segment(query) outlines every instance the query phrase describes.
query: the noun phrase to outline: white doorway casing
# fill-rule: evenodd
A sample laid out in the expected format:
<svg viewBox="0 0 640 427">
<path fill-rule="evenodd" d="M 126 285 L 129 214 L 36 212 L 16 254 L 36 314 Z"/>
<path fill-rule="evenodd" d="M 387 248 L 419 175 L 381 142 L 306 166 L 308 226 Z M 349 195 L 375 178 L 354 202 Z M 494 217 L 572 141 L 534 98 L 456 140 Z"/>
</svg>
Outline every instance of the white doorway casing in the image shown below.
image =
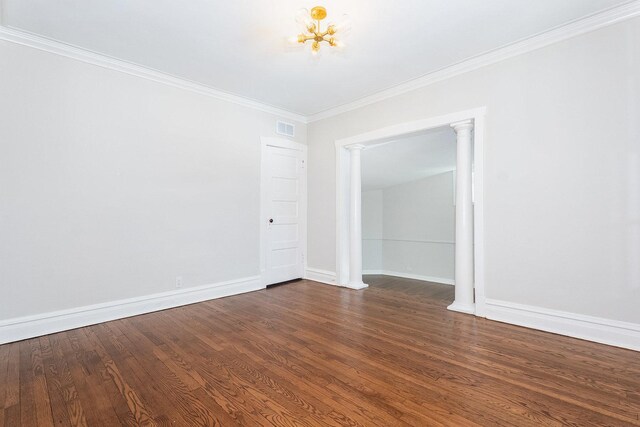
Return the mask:
<svg viewBox="0 0 640 427">
<path fill-rule="evenodd" d="M 486 108 L 482 107 L 426 119 L 403 123 L 375 130 L 343 139 L 336 140 L 336 258 L 336 277 L 338 285 L 359 289 L 356 276 L 360 276 L 359 282 L 362 283 L 361 271 L 351 271 L 354 266 L 362 265 L 361 252 L 354 254 L 361 259 L 353 261 L 352 254 L 357 251 L 357 242 L 352 242 L 357 236 L 359 228 L 354 229 L 351 225 L 354 220 L 361 221 L 360 212 L 351 208 L 354 204 L 352 181 L 353 172 L 360 173 L 359 169 L 354 171 L 352 153 L 355 147 L 356 151 L 439 127 L 451 126 L 456 130 L 459 148 L 461 143 L 471 142 L 470 129 L 464 126 L 460 133 L 460 124 L 472 123 L 473 133 L 473 150 L 469 150 L 466 164 L 469 180 L 471 176 L 471 164 L 473 164 L 473 205 L 467 205 L 471 210 L 471 216 L 466 211 L 464 218 L 472 219 L 472 224 L 468 224 L 460 229 L 471 234 L 465 243 L 460 241 L 456 235 L 456 245 L 460 243 L 470 251 L 466 260 L 461 263 L 472 290 L 471 301 L 462 299 L 459 304 L 454 303 L 449 309 L 485 317 L 483 197 L 483 163 L 484 129 Z M 471 191 L 467 196 L 471 200 Z"/>
<path fill-rule="evenodd" d="M 349 226 L 350 234 L 349 239 L 350 243 L 349 252 L 349 278 L 348 287 L 355 289 L 362 289 L 368 286 L 362 281 L 362 221 L 361 208 L 362 200 L 361 159 L 361 152 L 364 147 L 363 145 L 355 144 L 347 147 L 350 153 L 350 175 L 349 179 L 350 185 L 349 197 L 350 201 L 349 212 Z"/>
<path fill-rule="evenodd" d="M 307 233 L 307 171 L 306 167 L 307 155 L 307 145 L 284 139 L 272 137 L 261 137 L 261 189 L 260 212 L 260 259 L 261 281 L 263 286 L 303 277 L 306 265 Z"/>
</svg>

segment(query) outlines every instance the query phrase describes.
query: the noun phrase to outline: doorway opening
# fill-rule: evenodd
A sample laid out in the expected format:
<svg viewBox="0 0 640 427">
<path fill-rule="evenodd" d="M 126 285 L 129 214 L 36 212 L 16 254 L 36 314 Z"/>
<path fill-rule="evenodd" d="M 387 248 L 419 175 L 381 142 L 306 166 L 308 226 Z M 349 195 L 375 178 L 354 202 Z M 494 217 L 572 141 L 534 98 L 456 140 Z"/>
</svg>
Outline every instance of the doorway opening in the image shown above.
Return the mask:
<svg viewBox="0 0 640 427">
<path fill-rule="evenodd" d="M 420 136 L 444 127 L 450 127 L 455 131 L 456 161 L 456 195 L 455 218 L 454 271 L 455 300 L 448 308 L 455 311 L 483 316 L 485 303 L 484 286 L 483 179 L 483 144 L 485 107 L 396 125 L 336 141 L 336 170 L 337 198 L 336 202 L 337 244 L 336 276 L 339 285 L 354 289 L 363 289 L 367 286 L 362 279 L 362 171 L 361 167 L 362 151 L 388 144 L 390 150 L 394 149 L 393 141 Z"/>
<path fill-rule="evenodd" d="M 384 275 L 450 285 L 454 284 L 455 195 L 456 133 L 451 127 L 447 126 L 428 130 L 412 136 L 400 138 L 391 142 L 372 146 L 362 151 L 362 241 L 363 275 Z"/>
</svg>

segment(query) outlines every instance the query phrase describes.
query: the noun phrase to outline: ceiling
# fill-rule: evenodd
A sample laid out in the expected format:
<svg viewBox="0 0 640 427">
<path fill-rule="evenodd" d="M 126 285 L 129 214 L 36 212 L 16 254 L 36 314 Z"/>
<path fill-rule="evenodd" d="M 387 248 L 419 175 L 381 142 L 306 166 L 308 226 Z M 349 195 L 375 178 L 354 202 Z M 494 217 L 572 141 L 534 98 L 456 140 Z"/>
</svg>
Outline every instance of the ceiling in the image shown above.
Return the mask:
<svg viewBox="0 0 640 427">
<path fill-rule="evenodd" d="M 166 73 L 177 77 L 304 115 L 311 115 L 358 99 L 481 54 L 603 10 L 629 2 L 621 0 L 405 0 L 392 2 L 387 0 L 230 0 L 1 0 L 2 24 Z M 328 21 L 347 12 L 351 20 L 351 31 L 344 40 L 347 46 L 339 51 L 323 47 L 321 55 L 312 58 L 309 48 L 290 44 L 286 39 L 300 31 L 293 17 L 300 7 L 312 7 L 317 3 L 326 6 L 329 14 Z"/>
<path fill-rule="evenodd" d="M 362 171 L 362 191 L 376 190 L 421 179 L 456 169 L 456 139 L 455 132 L 449 127 L 441 127 L 424 132 L 420 134 L 399 139 L 370 148 L 365 149 L 362 153 L 361 163 Z"/>
</svg>

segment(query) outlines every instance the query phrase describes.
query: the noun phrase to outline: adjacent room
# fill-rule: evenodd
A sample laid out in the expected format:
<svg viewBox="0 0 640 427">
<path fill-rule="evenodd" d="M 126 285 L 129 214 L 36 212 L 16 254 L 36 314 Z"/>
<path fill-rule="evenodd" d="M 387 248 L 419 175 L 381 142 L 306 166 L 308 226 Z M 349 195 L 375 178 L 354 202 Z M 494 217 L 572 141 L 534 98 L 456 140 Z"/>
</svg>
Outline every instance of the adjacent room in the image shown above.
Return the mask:
<svg viewBox="0 0 640 427">
<path fill-rule="evenodd" d="M 399 277 L 452 285 L 454 282 L 456 135 L 450 127 L 441 127 L 427 132 L 374 146 L 362 152 L 362 240 L 363 274 Z"/>
<path fill-rule="evenodd" d="M 149 0 L 0 0 L 0 426 L 640 426 L 640 0 L 407 0 L 403 1 L 323 0 L 153 2 Z"/>
</svg>

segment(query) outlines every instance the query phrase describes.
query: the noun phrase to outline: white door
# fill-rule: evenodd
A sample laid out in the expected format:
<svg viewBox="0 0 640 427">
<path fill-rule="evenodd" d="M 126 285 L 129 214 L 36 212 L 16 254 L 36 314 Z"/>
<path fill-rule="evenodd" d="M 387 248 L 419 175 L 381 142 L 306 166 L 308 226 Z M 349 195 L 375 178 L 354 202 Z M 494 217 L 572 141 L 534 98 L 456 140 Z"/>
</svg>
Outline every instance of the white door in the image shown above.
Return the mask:
<svg viewBox="0 0 640 427">
<path fill-rule="evenodd" d="M 267 285 L 303 277 L 304 273 L 305 223 L 306 172 L 305 165 L 306 152 L 301 145 L 286 141 L 274 139 L 268 139 L 272 142 L 263 145 L 262 198 L 262 222 L 264 240 L 263 244 L 264 260 L 263 283 Z M 275 146 L 278 142 L 286 146 Z"/>
</svg>

